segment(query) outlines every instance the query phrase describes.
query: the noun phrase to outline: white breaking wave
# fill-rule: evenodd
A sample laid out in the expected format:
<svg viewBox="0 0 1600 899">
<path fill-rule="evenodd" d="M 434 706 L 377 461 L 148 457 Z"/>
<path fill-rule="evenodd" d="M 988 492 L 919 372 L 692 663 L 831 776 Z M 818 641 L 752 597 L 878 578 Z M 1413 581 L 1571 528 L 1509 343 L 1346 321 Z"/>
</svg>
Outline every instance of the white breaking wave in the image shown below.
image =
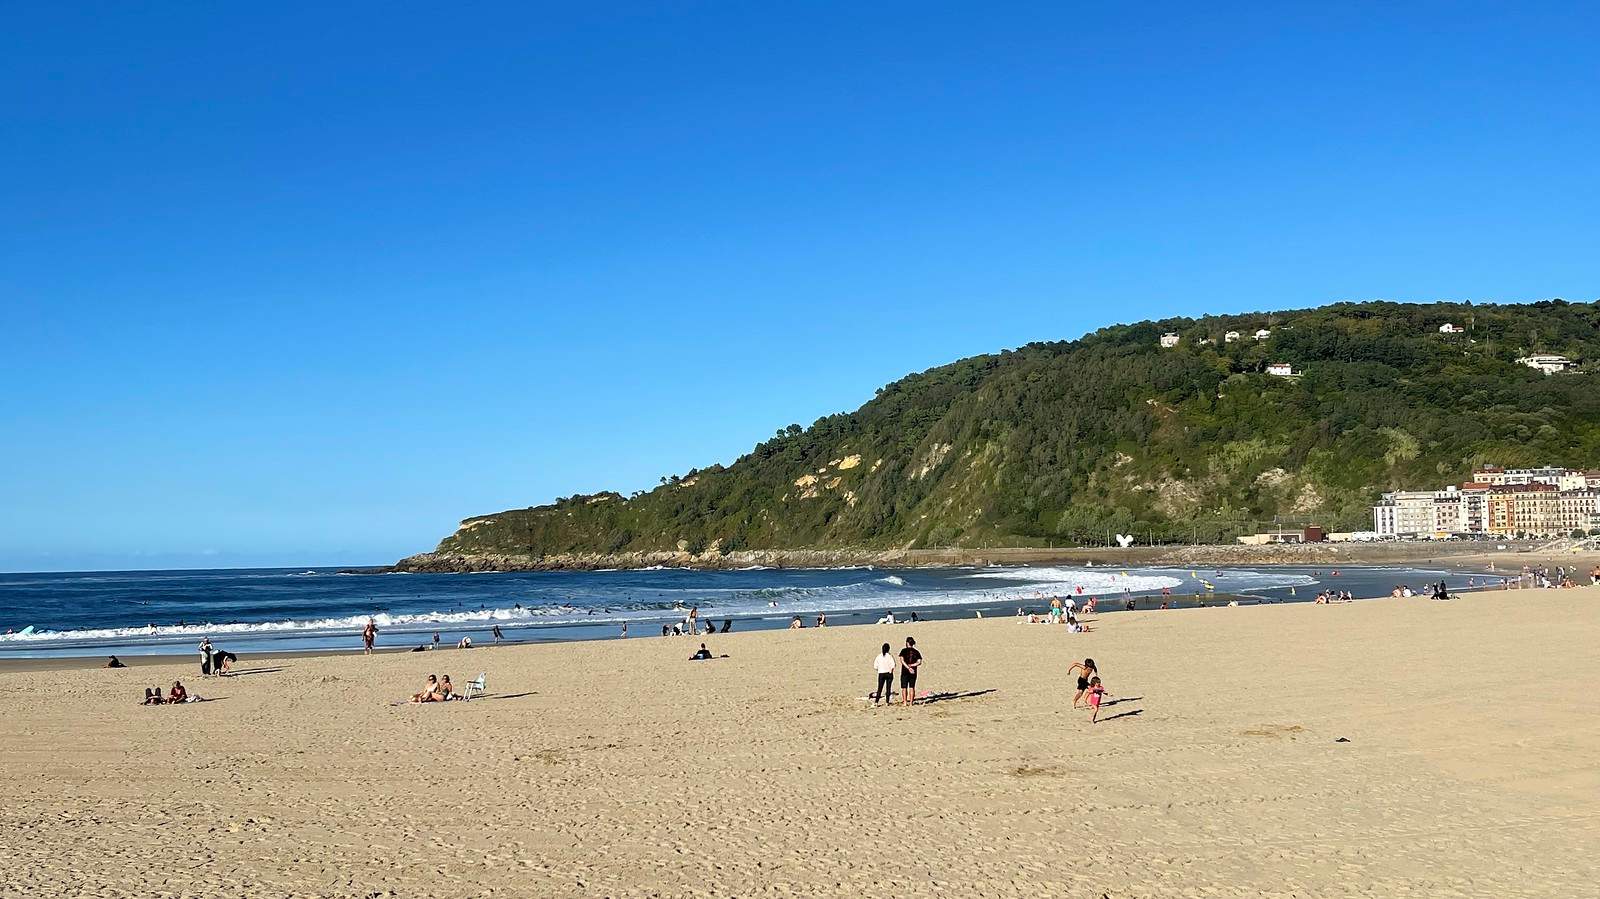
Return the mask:
<svg viewBox="0 0 1600 899">
<path fill-rule="evenodd" d="M 168 638 L 213 636 L 229 634 L 251 635 L 300 632 L 305 633 L 359 631 L 370 617 L 380 630 L 433 625 L 467 624 L 526 623 L 562 615 L 572 615 L 580 610 L 570 606 L 404 614 L 377 613 L 308 620 L 286 620 L 267 622 L 243 622 L 220 624 L 197 624 L 47 631 L 0 635 L 0 642 L 26 643 L 46 641 L 75 640 L 93 641 L 138 638 Z"/>
<path fill-rule="evenodd" d="M 990 569 L 962 576 L 966 579 L 1012 580 L 1024 582 L 1034 589 L 1049 587 L 1081 587 L 1084 594 L 1134 592 L 1144 592 L 1181 586 L 1182 579 L 1166 575 L 1126 574 L 1105 569 L 1094 569 L 1070 567 L 1018 568 Z"/>
</svg>

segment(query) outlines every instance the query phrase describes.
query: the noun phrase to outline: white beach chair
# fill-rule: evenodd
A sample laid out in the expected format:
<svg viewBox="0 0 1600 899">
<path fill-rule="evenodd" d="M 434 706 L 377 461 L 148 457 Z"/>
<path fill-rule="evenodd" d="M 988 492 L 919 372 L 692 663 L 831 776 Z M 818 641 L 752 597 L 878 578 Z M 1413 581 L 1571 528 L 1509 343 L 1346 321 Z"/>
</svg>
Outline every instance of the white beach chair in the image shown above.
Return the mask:
<svg viewBox="0 0 1600 899">
<path fill-rule="evenodd" d="M 476 679 L 467 683 L 462 694 L 463 700 L 471 700 L 475 695 L 480 696 L 486 694 L 486 673 L 481 672 Z"/>
</svg>

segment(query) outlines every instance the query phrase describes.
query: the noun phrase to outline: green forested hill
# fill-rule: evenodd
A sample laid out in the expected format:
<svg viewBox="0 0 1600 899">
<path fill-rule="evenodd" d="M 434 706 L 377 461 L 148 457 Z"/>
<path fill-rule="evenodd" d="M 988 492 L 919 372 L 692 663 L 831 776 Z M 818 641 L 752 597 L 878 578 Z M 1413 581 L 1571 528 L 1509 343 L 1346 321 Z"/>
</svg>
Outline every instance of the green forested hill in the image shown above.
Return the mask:
<svg viewBox="0 0 1600 899">
<path fill-rule="evenodd" d="M 1110 327 L 1073 341 L 1042 343 L 956 362 L 892 382 L 858 410 L 784 428 L 735 463 L 686 473 L 645 494 L 580 496 L 471 519 L 439 545 L 440 552 L 528 555 L 674 550 L 933 547 L 1100 543 L 1109 531 L 1179 541 L 1225 540 L 1275 515 L 1341 530 L 1370 527 L 1369 505 L 1383 489 L 1432 487 L 1461 479 L 1475 463 L 1600 465 L 1600 373 L 1600 305 L 1555 301 L 1518 305 L 1359 303 L 1296 311 L 1157 321 Z M 1547 376 L 1514 362 L 1530 352 L 1559 352 L 1586 364 L 1583 372 Z M 1300 376 L 1289 380 L 1264 373 L 1268 362 L 1288 362 Z M 1182 335 L 1176 349 L 1157 346 L 1167 331 Z M 1223 342 L 1229 329 L 1244 333 L 1238 343 Z M 1441 335 L 1446 321 L 1467 330 Z M 1259 328 L 1272 329 L 1268 340 L 1252 339 Z"/>
</svg>

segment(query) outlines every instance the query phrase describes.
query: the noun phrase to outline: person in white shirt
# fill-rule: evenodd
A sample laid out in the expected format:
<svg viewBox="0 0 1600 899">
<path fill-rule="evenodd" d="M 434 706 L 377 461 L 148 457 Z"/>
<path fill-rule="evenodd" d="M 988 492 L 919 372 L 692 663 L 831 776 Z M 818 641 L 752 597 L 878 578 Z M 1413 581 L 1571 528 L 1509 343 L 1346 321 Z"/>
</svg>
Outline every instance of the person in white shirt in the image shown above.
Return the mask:
<svg viewBox="0 0 1600 899">
<path fill-rule="evenodd" d="M 892 700 L 893 676 L 896 666 L 896 657 L 892 654 L 890 644 L 884 643 L 881 652 L 873 661 L 873 667 L 877 674 L 876 688 L 871 696 L 875 706 L 879 704 L 880 700 L 886 705 Z"/>
</svg>

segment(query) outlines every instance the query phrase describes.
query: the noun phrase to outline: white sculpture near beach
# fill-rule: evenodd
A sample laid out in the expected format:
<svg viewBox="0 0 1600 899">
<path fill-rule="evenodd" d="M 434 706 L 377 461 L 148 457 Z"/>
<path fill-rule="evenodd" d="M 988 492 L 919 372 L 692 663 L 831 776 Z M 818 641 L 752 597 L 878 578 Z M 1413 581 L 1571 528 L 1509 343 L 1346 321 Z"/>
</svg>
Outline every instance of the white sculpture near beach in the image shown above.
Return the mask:
<svg viewBox="0 0 1600 899">
<path fill-rule="evenodd" d="M 1134 542 L 1134 536 L 1132 535 L 1117 534 L 1116 539 L 1119 545 L 1123 548 L 1128 548 Z"/>
</svg>

